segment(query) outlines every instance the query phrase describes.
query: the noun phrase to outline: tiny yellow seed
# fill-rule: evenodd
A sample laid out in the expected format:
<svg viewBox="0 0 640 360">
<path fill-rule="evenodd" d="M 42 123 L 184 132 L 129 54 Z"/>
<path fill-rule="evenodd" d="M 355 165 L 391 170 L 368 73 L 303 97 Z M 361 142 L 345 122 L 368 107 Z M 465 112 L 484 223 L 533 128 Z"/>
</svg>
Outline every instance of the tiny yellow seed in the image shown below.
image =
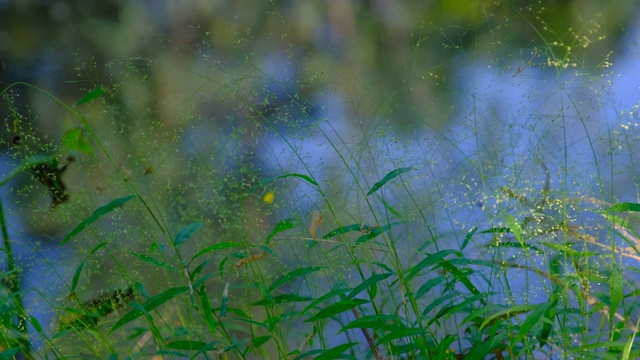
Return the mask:
<svg viewBox="0 0 640 360">
<path fill-rule="evenodd" d="M 272 205 L 274 201 L 275 197 L 274 192 L 268 192 L 268 193 L 264 195 L 263 200 L 266 203 L 270 205 Z"/>
</svg>

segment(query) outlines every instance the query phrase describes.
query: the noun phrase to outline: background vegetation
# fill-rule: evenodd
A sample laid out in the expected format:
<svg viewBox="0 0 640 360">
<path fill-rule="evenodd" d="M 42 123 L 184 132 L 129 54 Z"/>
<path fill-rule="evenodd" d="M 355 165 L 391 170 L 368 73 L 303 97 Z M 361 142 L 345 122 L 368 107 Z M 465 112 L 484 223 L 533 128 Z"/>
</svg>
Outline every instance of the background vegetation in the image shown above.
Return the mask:
<svg viewBox="0 0 640 360">
<path fill-rule="evenodd" d="M 425 358 L 442 359 L 465 358 L 637 358 L 635 339 L 639 320 L 637 287 L 639 175 L 635 155 L 640 147 L 637 117 L 637 9 L 632 2 L 567 1 L 561 2 L 440 1 L 405 4 L 383 2 L 244 2 L 134 3 L 131 2 L 0 2 L 0 53 L 3 59 L 3 219 L 1 356 L 33 358 L 151 358 Z"/>
</svg>

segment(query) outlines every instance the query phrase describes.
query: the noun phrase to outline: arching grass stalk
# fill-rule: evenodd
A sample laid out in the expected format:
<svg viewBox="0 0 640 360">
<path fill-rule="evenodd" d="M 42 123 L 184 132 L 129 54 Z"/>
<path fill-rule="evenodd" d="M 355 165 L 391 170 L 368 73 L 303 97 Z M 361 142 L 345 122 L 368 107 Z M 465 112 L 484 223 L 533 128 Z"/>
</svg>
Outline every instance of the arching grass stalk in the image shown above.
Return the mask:
<svg viewBox="0 0 640 360">
<path fill-rule="evenodd" d="M 3 285 L 8 286 L 8 291 L 16 306 L 17 312 L 17 330 L 24 336 L 18 341 L 27 359 L 31 357 L 30 350 L 30 344 L 28 340 L 27 323 L 27 315 L 24 310 L 20 288 L 20 270 L 16 266 L 9 237 L 1 199 L 0 202 L 0 229 L 2 234 L 4 251 L 7 258 L 8 270 L 8 274 L 6 278 L 2 279 Z"/>
</svg>

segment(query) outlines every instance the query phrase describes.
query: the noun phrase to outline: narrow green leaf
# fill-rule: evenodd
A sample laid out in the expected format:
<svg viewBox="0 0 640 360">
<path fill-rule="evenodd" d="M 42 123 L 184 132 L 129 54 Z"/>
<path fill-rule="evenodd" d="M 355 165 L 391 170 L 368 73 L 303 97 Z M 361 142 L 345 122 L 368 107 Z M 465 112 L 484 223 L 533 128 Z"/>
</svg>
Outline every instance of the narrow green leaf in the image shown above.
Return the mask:
<svg viewBox="0 0 640 360">
<path fill-rule="evenodd" d="M 317 187 L 320 185 L 310 177 L 306 175 L 295 173 L 291 173 L 279 176 L 266 178 L 261 181 L 256 185 L 249 189 L 246 194 L 247 195 L 251 194 L 256 189 L 267 184 L 276 180 L 291 177 L 296 177 L 301 179 L 313 186 Z"/>
<path fill-rule="evenodd" d="M 280 221 L 277 223 L 273 230 L 268 236 L 265 242 L 266 245 L 269 245 L 270 240 L 277 234 L 295 227 L 299 225 L 298 224 L 297 220 L 293 219 L 285 219 L 287 220 Z"/>
<path fill-rule="evenodd" d="M 162 293 L 147 299 L 144 304 L 142 304 L 141 308 L 136 308 L 135 309 L 135 302 L 130 305 L 134 307 L 134 309 L 122 316 L 118 322 L 108 331 L 110 333 L 145 314 L 142 310 L 149 312 L 164 304 L 178 295 L 189 291 L 189 287 L 178 287 L 176 288 L 171 288 Z"/>
<path fill-rule="evenodd" d="M 212 345 L 200 341 L 186 340 L 178 340 L 180 341 L 175 341 L 165 344 L 168 348 L 180 350 L 200 350 L 212 346 Z"/>
<path fill-rule="evenodd" d="M 267 342 L 271 339 L 272 339 L 272 336 L 268 335 L 264 335 L 266 336 L 259 336 L 252 339 L 252 343 L 255 349 L 257 349 Z"/>
<path fill-rule="evenodd" d="M 144 254 L 134 253 L 136 252 L 130 252 L 132 255 L 148 263 L 177 272 L 178 270 L 173 266 L 167 263 L 159 261 L 152 257 Z"/>
<path fill-rule="evenodd" d="M 437 286 L 446 280 L 446 276 L 439 276 L 429 280 L 422 285 L 421 286 L 418 290 L 415 295 L 416 299 L 418 299 L 424 295 L 433 288 Z"/>
<path fill-rule="evenodd" d="M 243 244 L 236 242 L 229 241 L 227 242 L 223 242 L 208 246 L 199 252 L 195 255 L 193 257 L 190 262 L 192 262 L 197 258 L 211 252 L 234 247 L 239 247 L 243 246 Z"/>
<path fill-rule="evenodd" d="M 406 224 L 406 222 L 402 221 L 401 222 L 397 222 L 382 226 L 383 227 L 377 227 L 370 229 L 369 233 L 358 238 L 354 244 L 359 245 L 368 241 L 378 236 L 396 226 Z"/>
<path fill-rule="evenodd" d="M 522 233 L 522 229 L 516 218 L 512 215 L 507 215 L 506 220 L 507 224 L 508 224 L 511 231 L 519 242 L 523 243 Z"/>
<path fill-rule="evenodd" d="M 387 334 L 381 338 L 375 343 L 378 345 L 398 339 L 408 337 L 412 337 L 427 334 L 427 330 L 420 328 L 406 328 L 402 329 L 395 330 Z M 410 343 L 415 343 L 417 342 L 411 341 L 407 341 Z"/>
<path fill-rule="evenodd" d="M 343 294 L 353 289 L 349 288 L 336 288 L 318 298 L 311 303 L 300 312 L 300 316 L 304 315 L 313 308 L 315 307 L 326 300 Z"/>
<path fill-rule="evenodd" d="M 457 250 L 449 249 L 447 250 L 443 250 L 433 254 L 427 254 L 427 257 L 414 266 L 407 270 L 407 274 L 405 276 L 405 281 L 408 281 L 412 279 L 419 273 L 424 269 L 431 266 L 439 263 L 446 257 L 450 255 L 454 255 L 461 258 L 462 254 Z"/>
<path fill-rule="evenodd" d="M 268 298 L 263 298 L 263 299 L 253 303 L 251 305 L 255 306 L 266 305 L 273 305 L 286 303 L 297 302 L 305 302 L 313 300 L 313 298 L 304 296 L 300 296 L 296 294 L 283 294 Z"/>
<path fill-rule="evenodd" d="M 199 293 L 201 302 L 201 310 L 206 323 L 209 329 L 211 335 L 215 334 L 216 330 L 216 322 L 213 313 L 212 308 L 207 295 L 206 290 L 204 285 L 201 285 Z"/>
<path fill-rule="evenodd" d="M 458 268 L 453 265 L 451 261 L 446 260 L 441 263 L 443 268 L 450 272 L 453 275 L 474 295 L 480 294 L 480 292 L 473 284 L 466 274 Z M 485 306 L 487 301 L 480 300 Z"/>
<path fill-rule="evenodd" d="M 75 104 L 75 106 L 77 106 L 88 102 L 95 99 L 105 93 L 105 90 L 101 87 L 103 86 L 98 86 L 85 95 L 82 99 Z"/>
<path fill-rule="evenodd" d="M 393 273 L 378 274 L 374 274 L 360 284 L 349 293 L 346 298 L 348 300 L 353 298 L 363 291 L 369 288 L 379 282 L 393 275 Z"/>
<path fill-rule="evenodd" d="M 194 223 L 187 225 L 180 230 L 176 236 L 174 242 L 175 246 L 178 247 L 184 243 L 196 232 L 200 229 L 203 224 L 200 222 L 194 222 Z"/>
<path fill-rule="evenodd" d="M 482 329 L 488 324 L 495 320 L 500 319 L 510 318 L 518 315 L 524 312 L 528 312 L 534 310 L 536 307 L 536 305 L 530 304 L 525 304 L 521 305 L 517 305 L 507 309 L 498 312 L 491 315 L 486 318 L 480 326 L 480 329 Z"/>
<path fill-rule="evenodd" d="M 328 306 L 314 315 L 303 321 L 306 322 L 311 322 L 327 318 L 342 312 L 350 310 L 360 305 L 371 302 L 370 301 L 361 299 L 353 299 L 351 300 L 342 300 L 332 304 Z"/>
<path fill-rule="evenodd" d="M 314 360 L 333 360 L 338 358 L 347 350 L 354 346 L 360 344 L 356 342 L 351 342 L 336 346 L 321 353 L 321 354 L 314 358 Z"/>
<path fill-rule="evenodd" d="M 621 203 L 618 203 L 612 206 L 605 210 L 612 211 L 625 211 L 640 212 L 640 204 L 636 203 L 625 202 Z"/>
<path fill-rule="evenodd" d="M 473 227 L 466 235 L 460 250 L 462 250 L 461 251 L 465 249 L 469 242 L 472 237 L 478 229 L 477 227 Z"/>
<path fill-rule="evenodd" d="M 78 282 L 84 265 L 84 261 L 83 261 L 77 267 L 73 277 L 71 286 L 70 291 L 71 292 L 73 293 L 75 290 Z"/>
<path fill-rule="evenodd" d="M 108 241 L 105 241 L 100 243 L 92 249 L 90 251 L 90 255 L 92 255 L 100 249 L 108 244 Z"/>
<path fill-rule="evenodd" d="M 41 334 L 43 330 L 41 325 L 38 320 L 38 319 L 31 315 L 28 316 L 29 321 L 37 332 Z"/>
<path fill-rule="evenodd" d="M 500 332 L 483 342 L 479 344 L 474 344 L 469 352 L 465 355 L 465 359 L 484 359 L 486 355 L 493 351 L 496 347 L 500 345 L 507 337 L 507 332 Z"/>
<path fill-rule="evenodd" d="M 452 293 L 444 294 L 439 297 L 437 297 L 430 303 L 422 309 L 422 317 L 427 318 L 429 313 L 435 308 L 441 304 L 451 299 L 462 296 L 464 294 L 457 292 L 450 292 Z"/>
<path fill-rule="evenodd" d="M 614 266 L 612 270 L 610 280 L 609 278 L 610 292 L 610 314 L 616 314 L 619 306 L 623 298 L 623 285 L 624 279 L 620 270 L 617 266 Z"/>
<path fill-rule="evenodd" d="M 303 276 L 321 269 L 321 267 L 317 266 L 311 267 L 306 267 L 294 270 L 282 276 L 276 280 L 274 282 L 269 288 L 268 291 L 269 293 L 281 286 L 297 277 Z"/>
<path fill-rule="evenodd" d="M 358 231 L 358 232 L 362 231 L 363 227 L 361 224 L 350 224 L 352 225 L 348 225 L 337 228 L 329 232 L 323 236 L 322 235 L 322 239 L 328 239 L 337 235 L 338 235 L 350 232 Z"/>
<path fill-rule="evenodd" d="M 488 233 L 510 233 L 511 231 L 511 229 L 506 227 L 494 227 L 480 232 L 481 234 Z"/>
<path fill-rule="evenodd" d="M 136 195 L 130 195 L 130 196 L 119 198 L 113 200 L 107 204 L 100 207 L 93 212 L 91 216 L 90 216 L 84 220 L 64 238 L 60 244 L 60 246 L 64 245 L 67 242 L 82 231 L 88 226 L 99 219 L 101 217 L 116 209 L 121 206 L 125 203 L 136 197 Z"/>
<path fill-rule="evenodd" d="M 387 174 L 379 181 L 373 185 L 373 186 L 366 195 L 368 196 L 374 193 L 388 182 L 396 177 L 397 177 L 402 174 L 416 169 L 412 167 L 406 167 L 404 168 L 399 168 L 391 171 Z"/>
<path fill-rule="evenodd" d="M 50 162 L 55 159 L 60 155 L 56 154 L 36 154 L 30 158 L 25 160 L 16 166 L 5 178 L 0 181 L 0 187 L 1 187 L 8 183 L 12 178 L 21 173 L 26 171 L 30 171 L 34 167 L 38 165 L 50 163 Z"/>
<path fill-rule="evenodd" d="M 19 348 L 10 348 L 5 350 L 0 353 L 0 360 L 11 360 L 15 358 L 15 357 L 21 349 Z"/>
<path fill-rule="evenodd" d="M 522 324 L 519 330 L 512 343 L 515 344 L 519 343 L 524 337 L 528 335 L 529 331 L 536 325 L 542 321 L 544 315 L 550 306 L 552 306 L 552 302 L 548 302 L 535 305 L 533 309 Z"/>
</svg>

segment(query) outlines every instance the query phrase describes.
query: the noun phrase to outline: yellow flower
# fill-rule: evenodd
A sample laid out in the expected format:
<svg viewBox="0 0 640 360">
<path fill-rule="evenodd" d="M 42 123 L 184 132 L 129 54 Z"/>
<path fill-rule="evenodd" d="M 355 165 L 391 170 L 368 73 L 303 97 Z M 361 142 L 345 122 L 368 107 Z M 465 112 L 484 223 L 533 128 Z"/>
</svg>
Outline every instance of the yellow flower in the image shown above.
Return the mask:
<svg viewBox="0 0 640 360">
<path fill-rule="evenodd" d="M 272 205 L 274 201 L 275 197 L 274 192 L 268 192 L 268 193 L 264 195 L 263 200 L 266 204 Z"/>
</svg>

